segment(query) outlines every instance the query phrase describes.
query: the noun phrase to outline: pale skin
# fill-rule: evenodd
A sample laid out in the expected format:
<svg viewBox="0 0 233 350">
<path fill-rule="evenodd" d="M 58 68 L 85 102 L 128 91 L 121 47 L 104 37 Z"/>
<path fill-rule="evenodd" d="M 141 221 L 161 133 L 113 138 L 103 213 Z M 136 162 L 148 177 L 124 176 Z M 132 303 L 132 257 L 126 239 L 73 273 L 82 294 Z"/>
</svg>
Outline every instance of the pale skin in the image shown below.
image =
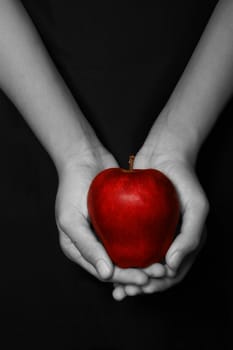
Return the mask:
<svg viewBox="0 0 233 350">
<path fill-rule="evenodd" d="M 114 284 L 113 297 L 117 300 L 122 300 L 128 295 L 144 294 L 167 290 L 182 280 L 192 265 L 204 241 L 204 227 L 208 209 L 208 202 L 195 174 L 194 168 L 199 149 L 224 106 L 231 96 L 233 88 L 233 0 L 220 0 L 186 68 L 167 103 L 153 125 L 143 145 L 135 157 L 134 168 L 157 168 L 163 171 L 175 184 L 181 202 L 182 222 L 180 232 L 168 250 L 164 264 L 155 264 L 144 269 L 122 269 L 114 265 L 101 244 L 90 229 L 86 203 L 86 196 L 91 181 L 98 172 L 106 168 L 119 166 L 115 159 L 102 144 L 83 114 L 54 65 L 32 23 L 18 0 L 0 0 L 0 86 L 19 110 L 49 154 L 57 169 L 59 182 L 56 204 L 56 219 L 61 247 L 67 256 L 101 281 L 107 281 Z"/>
</svg>

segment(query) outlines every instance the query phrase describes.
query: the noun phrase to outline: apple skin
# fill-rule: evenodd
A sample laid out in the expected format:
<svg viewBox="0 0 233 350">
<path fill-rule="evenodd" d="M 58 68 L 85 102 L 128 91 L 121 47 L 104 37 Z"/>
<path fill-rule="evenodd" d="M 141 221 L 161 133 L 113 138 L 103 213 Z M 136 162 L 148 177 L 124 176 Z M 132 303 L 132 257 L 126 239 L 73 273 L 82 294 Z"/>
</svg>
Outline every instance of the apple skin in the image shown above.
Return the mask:
<svg viewBox="0 0 233 350">
<path fill-rule="evenodd" d="M 155 169 L 135 169 L 127 170 L 120 168 L 109 168 L 99 173 L 93 180 L 88 191 L 87 204 L 90 220 L 97 236 L 102 242 L 112 261 L 121 268 L 140 267 L 142 268 L 163 260 L 169 247 L 173 241 L 180 215 L 180 211 L 179 200 L 174 186 L 170 180 L 161 172 Z"/>
</svg>

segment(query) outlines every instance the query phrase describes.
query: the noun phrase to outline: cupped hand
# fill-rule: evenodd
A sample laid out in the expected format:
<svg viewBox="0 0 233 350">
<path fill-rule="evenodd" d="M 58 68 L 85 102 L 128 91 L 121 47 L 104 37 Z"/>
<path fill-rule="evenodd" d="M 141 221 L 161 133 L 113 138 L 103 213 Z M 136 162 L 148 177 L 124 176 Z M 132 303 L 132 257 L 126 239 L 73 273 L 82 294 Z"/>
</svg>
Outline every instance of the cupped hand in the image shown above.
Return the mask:
<svg viewBox="0 0 233 350">
<path fill-rule="evenodd" d="M 113 264 L 105 249 L 92 230 L 89 219 L 87 207 L 87 194 L 91 182 L 98 172 L 111 167 L 118 167 L 117 163 L 112 155 L 102 148 L 100 151 L 96 149 L 92 152 L 88 152 L 85 154 L 68 162 L 63 168 L 58 171 L 59 181 L 58 191 L 56 199 L 56 221 L 59 233 L 60 243 L 61 248 L 65 255 L 94 276 L 103 281 L 127 284 L 141 285 L 147 283 L 148 277 L 144 271 L 133 269 L 121 269 L 113 265 Z"/>
<path fill-rule="evenodd" d="M 129 295 L 134 295 L 142 293 L 150 293 L 163 291 L 179 283 L 185 276 L 191 267 L 205 240 L 205 231 L 204 226 L 208 211 L 208 202 L 201 186 L 195 174 L 192 164 L 186 159 L 173 153 L 159 154 L 149 154 L 143 149 L 135 157 L 134 168 L 154 168 L 158 169 L 168 176 L 175 186 L 180 200 L 182 222 L 180 229 L 178 234 L 171 245 L 166 255 L 164 264 L 156 263 L 143 270 L 148 274 L 149 279 L 148 283 L 141 287 L 130 284 L 126 286 L 120 284 L 116 284 L 113 293 L 114 298 L 120 300 Z"/>
</svg>

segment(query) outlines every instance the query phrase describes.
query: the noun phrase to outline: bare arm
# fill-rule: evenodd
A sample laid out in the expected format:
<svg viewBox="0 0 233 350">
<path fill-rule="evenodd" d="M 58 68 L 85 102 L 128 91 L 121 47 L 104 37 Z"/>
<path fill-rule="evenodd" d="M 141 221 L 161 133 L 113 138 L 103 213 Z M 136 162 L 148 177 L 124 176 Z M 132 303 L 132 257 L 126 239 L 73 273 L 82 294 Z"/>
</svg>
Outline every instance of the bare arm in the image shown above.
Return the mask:
<svg viewBox="0 0 233 350">
<path fill-rule="evenodd" d="M 58 171 L 59 184 L 56 200 L 56 218 L 61 248 L 68 257 L 89 272 L 98 278 L 106 279 L 110 282 L 135 283 L 141 284 L 148 280 L 144 271 L 129 270 L 125 271 L 113 265 L 102 244 L 98 242 L 89 225 L 86 201 L 86 195 L 93 177 L 100 171 L 106 168 L 118 166 L 113 156 L 103 147 L 74 99 L 47 52 L 31 20 L 20 1 L 14 0 L 0 0 L 0 86 L 19 110 L 51 157 Z"/>
<path fill-rule="evenodd" d="M 148 138 L 146 141 L 146 146 L 154 148 L 155 143 L 158 153 L 160 150 L 160 136 L 161 138 L 161 150 L 175 151 L 189 157 L 195 157 L 203 141 L 211 129 L 219 114 L 232 94 L 233 88 L 233 0 L 221 0 L 217 5 L 193 54 L 185 70 L 177 84 L 168 102 L 151 130 Z M 166 137 L 166 146 L 164 141 Z"/>
<path fill-rule="evenodd" d="M 100 145 L 92 129 L 86 120 L 76 102 L 69 91 L 60 75 L 57 71 L 44 46 L 31 20 L 20 2 L 16 0 L 0 0 L 0 86 L 16 106 L 48 152 L 58 168 L 61 168 L 66 160 L 72 157 L 79 157 L 85 151 L 92 153 L 94 150 L 101 149 Z"/>
<path fill-rule="evenodd" d="M 203 244 L 205 236 L 205 231 L 204 227 L 209 205 L 204 192 L 201 187 L 193 169 L 198 152 L 203 142 L 223 108 L 232 95 L 233 89 L 233 0 L 228 0 L 219 1 L 187 66 L 177 84 L 170 98 L 152 127 L 142 147 L 136 156 L 134 164 L 136 168 L 146 168 L 153 167 L 158 168 L 168 175 L 177 188 L 180 198 L 182 213 L 182 224 L 179 233 L 166 254 L 166 274 L 158 279 L 153 272 L 153 266 L 146 268 L 147 273 L 151 276 L 150 282 L 143 288 L 118 285 L 114 291 L 115 297 L 121 299 L 127 295 L 134 295 L 142 292 L 149 293 L 166 290 L 182 280 L 194 261 Z"/>
</svg>

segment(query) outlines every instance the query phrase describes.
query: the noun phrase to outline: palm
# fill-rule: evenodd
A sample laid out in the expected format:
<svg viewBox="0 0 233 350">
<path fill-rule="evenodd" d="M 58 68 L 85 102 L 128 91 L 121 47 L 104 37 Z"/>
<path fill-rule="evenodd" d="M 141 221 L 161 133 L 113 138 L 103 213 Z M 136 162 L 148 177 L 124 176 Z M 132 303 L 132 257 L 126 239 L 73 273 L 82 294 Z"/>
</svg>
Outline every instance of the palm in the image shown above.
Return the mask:
<svg viewBox="0 0 233 350">
<path fill-rule="evenodd" d="M 59 177 L 59 187 L 56 202 L 56 210 L 57 224 L 59 232 L 61 248 L 68 257 L 96 277 L 100 279 L 98 264 L 104 260 L 109 266 L 112 272 L 107 277 L 100 276 L 113 282 L 143 284 L 148 280 L 146 274 L 142 271 L 134 269 L 121 269 L 113 265 L 108 255 L 103 246 L 91 229 L 88 215 L 87 204 L 87 195 L 89 188 L 91 182 L 97 173 L 107 168 L 119 166 L 109 153 L 103 157 L 77 163 L 66 169 Z"/>
<path fill-rule="evenodd" d="M 179 196 L 181 209 L 182 221 L 181 229 L 179 234 L 167 253 L 167 257 L 171 256 L 175 249 L 174 247 L 181 244 L 184 239 L 186 242 L 190 241 L 190 248 L 194 253 L 198 249 L 201 242 L 201 237 L 206 216 L 207 207 L 205 209 L 206 203 L 204 192 L 201 187 L 191 166 L 187 162 L 179 160 L 173 160 L 168 156 L 161 161 L 158 159 L 151 159 L 147 166 L 159 169 L 166 175 L 167 175 L 174 184 L 177 190 Z M 140 168 L 140 160 L 136 165 Z M 145 167 L 145 163 L 141 165 Z"/>
<path fill-rule="evenodd" d="M 143 270 L 150 276 L 150 282 L 145 286 L 141 288 L 130 286 L 125 287 L 132 295 L 142 292 L 150 293 L 164 290 L 171 287 L 180 281 L 186 274 L 192 265 L 198 252 L 203 244 L 204 238 L 204 225 L 208 209 L 204 193 L 198 181 L 192 168 L 186 161 L 173 159 L 173 157 L 168 155 L 161 157 L 153 157 L 147 158 L 139 153 L 135 159 L 135 168 L 155 168 L 161 171 L 168 176 L 175 186 L 179 196 L 181 209 L 182 221 L 181 227 L 179 233 L 170 247 L 166 255 L 166 265 L 154 264 Z M 170 259 L 176 251 L 180 252 L 179 260 L 175 263 Z M 118 288 L 123 288 L 123 286 L 118 286 Z M 124 295 L 122 291 L 121 289 L 121 295 Z"/>
<path fill-rule="evenodd" d="M 95 270 L 91 264 L 83 258 L 79 248 L 80 244 L 79 240 L 77 237 L 75 227 L 77 225 L 82 226 L 83 231 L 88 229 L 88 216 L 87 205 L 86 203 L 88 190 L 91 182 L 98 172 L 109 167 L 116 167 L 117 164 L 113 157 L 109 156 L 99 159 L 95 162 L 81 162 L 78 164 L 73 165 L 64 173 L 59 177 L 59 187 L 56 200 L 56 217 L 61 219 L 57 219 L 57 224 L 59 232 L 61 247 L 66 256 L 86 269 L 92 274 L 96 275 Z"/>
</svg>

